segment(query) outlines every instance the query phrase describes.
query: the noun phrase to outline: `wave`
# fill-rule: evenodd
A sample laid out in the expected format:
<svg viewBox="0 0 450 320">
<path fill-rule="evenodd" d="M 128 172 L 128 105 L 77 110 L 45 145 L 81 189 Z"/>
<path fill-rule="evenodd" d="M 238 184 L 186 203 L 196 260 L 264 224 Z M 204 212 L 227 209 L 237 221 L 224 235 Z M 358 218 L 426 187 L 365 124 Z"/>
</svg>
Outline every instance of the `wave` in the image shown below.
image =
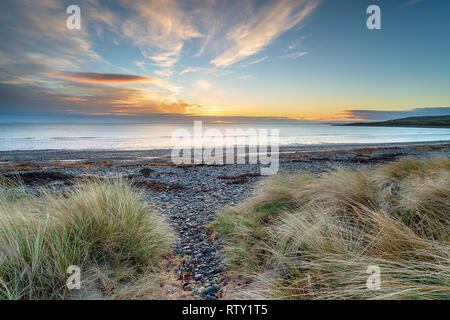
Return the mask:
<svg viewBox="0 0 450 320">
<path fill-rule="evenodd" d="M 55 140 L 68 140 L 85 139 L 101 139 L 101 137 L 87 137 L 81 136 L 79 137 L 51 137 L 48 139 Z"/>
</svg>

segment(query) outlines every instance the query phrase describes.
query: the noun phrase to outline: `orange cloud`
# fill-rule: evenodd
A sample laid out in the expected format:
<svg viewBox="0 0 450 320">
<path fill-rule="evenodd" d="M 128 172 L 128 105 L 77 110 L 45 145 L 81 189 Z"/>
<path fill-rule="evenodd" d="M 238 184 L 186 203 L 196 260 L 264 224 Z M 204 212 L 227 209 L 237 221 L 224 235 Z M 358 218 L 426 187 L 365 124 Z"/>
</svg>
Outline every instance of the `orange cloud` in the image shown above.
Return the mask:
<svg viewBox="0 0 450 320">
<path fill-rule="evenodd" d="M 86 83 L 109 84 L 121 84 L 140 83 L 153 82 L 159 80 L 159 79 L 153 77 L 141 76 L 122 74 L 98 73 L 88 72 L 77 72 L 75 73 L 45 73 L 45 75 L 51 77 L 61 79 L 70 80 L 78 82 Z"/>
<path fill-rule="evenodd" d="M 65 97 L 61 98 L 64 100 L 71 101 L 84 102 L 89 100 L 87 99 L 77 97 Z"/>
<path fill-rule="evenodd" d="M 189 105 L 185 107 L 186 114 L 195 115 L 223 115 L 225 112 L 224 108 L 220 106 L 214 106 L 194 105 Z"/>
</svg>

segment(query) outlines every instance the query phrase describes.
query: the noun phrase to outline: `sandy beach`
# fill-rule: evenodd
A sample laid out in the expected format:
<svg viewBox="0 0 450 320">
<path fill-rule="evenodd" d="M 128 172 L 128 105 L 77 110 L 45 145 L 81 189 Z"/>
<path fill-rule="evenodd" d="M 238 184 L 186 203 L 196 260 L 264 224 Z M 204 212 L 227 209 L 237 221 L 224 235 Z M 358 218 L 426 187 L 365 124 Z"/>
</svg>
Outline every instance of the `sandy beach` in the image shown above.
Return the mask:
<svg viewBox="0 0 450 320">
<path fill-rule="evenodd" d="M 39 192 L 40 187 L 45 186 L 56 192 L 70 187 L 75 180 L 81 177 L 97 177 L 130 179 L 145 190 L 146 197 L 166 218 L 177 234 L 177 239 L 174 252 L 177 256 L 172 265 L 173 285 L 167 294 L 175 297 L 217 299 L 226 291 L 230 281 L 221 252 L 221 243 L 213 236 L 208 226 L 214 219 L 217 213 L 225 207 L 234 205 L 245 199 L 254 192 L 257 182 L 266 177 L 260 175 L 260 165 L 249 164 L 239 165 L 174 165 L 170 159 L 170 150 L 126 151 L 103 150 L 99 151 L 41 150 L 37 151 L 16 151 L 0 152 L 0 174 L 4 176 L 19 177 L 31 192 Z M 434 157 L 449 157 L 450 141 L 428 143 L 411 143 L 364 145 L 327 145 L 284 147 L 280 148 L 280 173 L 285 172 L 307 171 L 318 174 L 338 166 L 348 167 L 371 166 L 387 163 L 406 157 L 418 159 Z"/>
</svg>

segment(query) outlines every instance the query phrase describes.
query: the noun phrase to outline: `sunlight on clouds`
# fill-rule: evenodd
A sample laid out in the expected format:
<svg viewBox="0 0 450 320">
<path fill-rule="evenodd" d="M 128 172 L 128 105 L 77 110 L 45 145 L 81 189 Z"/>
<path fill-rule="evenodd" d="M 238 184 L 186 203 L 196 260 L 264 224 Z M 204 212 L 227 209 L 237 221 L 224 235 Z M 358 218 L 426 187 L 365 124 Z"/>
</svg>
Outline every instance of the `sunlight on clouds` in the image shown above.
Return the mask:
<svg viewBox="0 0 450 320">
<path fill-rule="evenodd" d="M 124 1 L 127 7 L 133 8 L 137 15 L 123 23 L 123 29 L 124 35 L 132 40 L 140 48 L 143 55 L 154 62 L 158 67 L 169 69 L 177 62 L 181 53 L 183 47 L 184 41 L 203 36 L 194 26 L 191 17 L 182 8 L 180 2 L 173 0 L 162 0 L 138 1 L 134 0 L 132 1 Z M 157 48 L 160 53 L 152 54 Z"/>
<path fill-rule="evenodd" d="M 197 89 L 202 91 L 206 91 L 212 88 L 212 84 L 205 80 L 201 79 L 200 79 L 196 81 L 196 87 Z"/>
<path fill-rule="evenodd" d="M 197 105 L 194 105 L 190 106 L 186 106 L 185 109 L 187 114 L 194 115 L 202 115 L 206 116 L 219 115 L 223 115 L 225 110 L 225 108 L 220 106 L 211 106 Z"/>
<path fill-rule="evenodd" d="M 61 99 L 68 101 L 84 102 L 88 101 L 88 99 L 76 97 L 62 97 Z"/>
<path fill-rule="evenodd" d="M 179 71 L 179 75 L 181 75 L 194 72 L 204 71 L 205 69 L 206 68 L 192 67 L 188 67 L 184 69 L 180 72 Z"/>
<path fill-rule="evenodd" d="M 210 62 L 219 67 L 224 67 L 229 66 L 259 52 L 282 34 L 295 26 L 312 13 L 319 3 L 319 0 L 283 0 L 275 3 L 262 9 L 253 19 L 234 28 L 227 34 L 227 39 L 233 43 L 231 47 L 223 53 Z"/>
<path fill-rule="evenodd" d="M 392 113 L 392 108 L 398 110 L 423 106 L 446 106 L 449 98 L 446 48 L 442 41 L 428 42 L 430 50 L 422 51 L 420 39 L 427 35 L 440 35 L 443 29 L 433 22 L 447 23 L 444 7 L 438 0 L 434 5 L 422 0 L 402 0 L 392 6 L 400 22 L 407 23 L 415 13 L 434 12 L 423 16 L 426 21 L 414 35 L 402 28 L 390 36 L 373 39 L 366 34 L 365 8 L 348 10 L 353 4 L 341 6 L 332 1 L 305 0 L 85 0 L 78 3 L 81 8 L 81 30 L 68 30 L 66 23 L 68 2 L 57 0 L 16 0 L 0 2 L 0 109 L 27 112 L 67 112 L 89 114 L 143 114 L 164 113 L 216 115 L 304 117 L 313 120 L 350 120 L 413 114 L 417 113 Z M 370 42 L 374 41 L 393 58 L 385 60 L 385 55 L 374 55 Z M 362 59 L 347 59 L 355 54 L 373 59 L 369 65 Z M 400 38 L 392 51 L 394 35 Z M 301 28 L 312 21 L 307 31 Z M 383 108 L 388 111 L 371 112 Z"/>
<path fill-rule="evenodd" d="M 87 114 L 120 114 L 169 113 L 212 115 L 225 115 L 265 112 L 259 107 L 249 111 L 248 107 L 261 102 L 240 99 L 246 94 L 231 92 L 223 82 L 211 80 L 233 74 L 232 79 L 249 80 L 255 77 L 248 71 L 243 73 L 243 68 L 258 64 L 268 59 L 268 55 L 255 56 L 284 33 L 300 23 L 315 10 L 319 0 L 286 0 L 262 2 L 251 0 L 208 1 L 142 0 L 117 0 L 110 3 L 94 0 L 82 3 L 82 29 L 76 32 L 68 31 L 65 22 L 67 16 L 58 1 L 44 1 L 38 4 L 23 0 L 18 0 L 17 4 L 1 5 L 1 25 L 7 27 L 6 41 L 15 48 L 13 52 L 6 46 L 0 46 L 0 66 L 8 77 L 0 80 L 0 89 L 9 92 L 23 92 L 22 96 L 13 96 L 9 102 L 13 105 L 21 104 L 30 109 L 39 108 L 43 110 L 65 110 Z M 109 50 L 118 50 L 120 61 L 108 61 L 105 57 L 111 57 Z M 251 58 L 234 67 L 226 68 L 247 58 Z"/>
<path fill-rule="evenodd" d="M 85 83 L 111 84 L 130 84 L 137 83 L 156 82 L 159 80 L 152 77 L 140 76 L 121 74 L 114 74 L 86 72 L 68 73 L 58 72 L 60 73 L 44 73 L 44 75 L 51 77 Z"/>
</svg>

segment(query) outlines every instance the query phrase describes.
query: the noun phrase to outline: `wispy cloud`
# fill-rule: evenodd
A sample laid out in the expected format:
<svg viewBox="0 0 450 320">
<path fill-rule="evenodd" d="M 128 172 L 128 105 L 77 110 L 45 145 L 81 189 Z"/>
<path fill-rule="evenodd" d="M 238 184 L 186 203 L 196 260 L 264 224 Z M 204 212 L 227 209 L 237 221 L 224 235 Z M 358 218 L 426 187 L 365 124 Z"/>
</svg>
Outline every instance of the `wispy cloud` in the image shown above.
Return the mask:
<svg viewBox="0 0 450 320">
<path fill-rule="evenodd" d="M 246 80 L 254 78 L 254 76 L 252 75 L 244 75 L 237 78 L 240 80 Z"/>
<path fill-rule="evenodd" d="M 57 1 L 44 0 L 39 2 L 27 1 L 0 2 L 0 19 L 1 23 L 0 32 L 0 56 L 4 57 L 0 63 L 0 67 L 4 66 L 13 72 L 27 72 L 32 73 L 38 70 L 65 68 L 78 68 L 91 61 L 105 63 L 91 45 L 89 32 L 84 28 L 75 31 L 67 29 L 65 22 L 67 18 L 65 11 L 61 9 L 61 4 Z"/>
<path fill-rule="evenodd" d="M 411 0 L 401 5 L 400 7 L 409 7 L 419 3 L 423 1 L 424 0 Z"/>
<path fill-rule="evenodd" d="M 202 91 L 206 91 L 212 88 L 212 84 L 206 80 L 202 79 L 200 79 L 196 81 L 195 85 L 197 89 Z"/>
<path fill-rule="evenodd" d="M 236 26 L 227 34 L 227 38 L 232 44 L 230 48 L 210 62 L 213 64 L 220 67 L 230 66 L 248 57 L 258 53 L 271 43 L 281 35 L 295 26 L 311 14 L 319 4 L 319 0 L 283 0 L 275 3 L 262 9 L 249 21 Z"/>
<path fill-rule="evenodd" d="M 259 59 L 252 61 L 248 62 L 247 65 L 251 65 L 259 63 L 267 59 L 268 57 L 269 56 L 264 56 L 266 57 L 263 57 Z"/>
<path fill-rule="evenodd" d="M 295 52 L 297 53 L 293 53 L 287 54 L 282 56 L 283 58 L 296 59 L 298 58 L 306 55 L 310 53 L 308 52 Z"/>
<path fill-rule="evenodd" d="M 239 66 L 242 68 L 245 68 L 252 65 L 260 63 L 266 60 L 267 58 L 268 60 L 268 56 L 267 56 L 260 58 L 246 63 Z"/>
<path fill-rule="evenodd" d="M 205 68 L 197 67 L 188 67 L 184 69 L 178 74 L 183 75 L 189 73 L 203 71 L 207 70 Z"/>
<path fill-rule="evenodd" d="M 158 66 L 165 69 L 170 69 L 179 60 L 185 41 L 195 38 L 203 37 L 201 33 L 194 24 L 193 17 L 189 13 L 187 9 L 182 6 L 183 3 L 173 0 L 152 0 L 148 1 L 140 0 L 124 0 L 123 4 L 127 7 L 132 9 L 134 13 L 131 18 L 123 22 L 122 29 L 125 36 L 131 39 L 140 48 L 143 55 L 148 59 L 152 61 Z"/>
</svg>

